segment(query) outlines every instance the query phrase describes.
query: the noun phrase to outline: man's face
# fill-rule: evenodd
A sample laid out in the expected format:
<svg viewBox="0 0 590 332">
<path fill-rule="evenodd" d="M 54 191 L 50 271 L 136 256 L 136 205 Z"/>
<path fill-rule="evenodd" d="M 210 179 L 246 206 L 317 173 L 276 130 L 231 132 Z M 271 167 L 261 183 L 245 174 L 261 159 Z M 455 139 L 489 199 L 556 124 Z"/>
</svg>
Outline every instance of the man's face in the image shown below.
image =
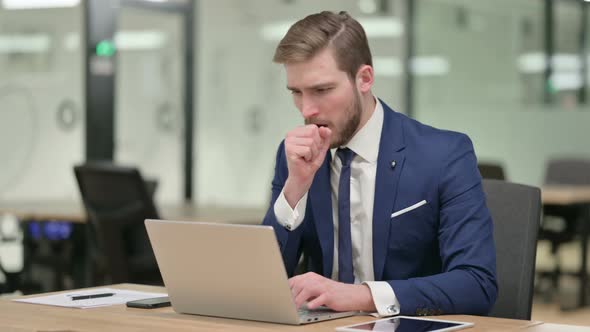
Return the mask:
<svg viewBox="0 0 590 332">
<path fill-rule="evenodd" d="M 287 87 L 292 93 L 295 104 L 304 118 L 306 124 L 315 124 L 319 126 L 328 126 L 332 132 L 330 147 L 334 148 L 346 144 L 353 137 L 357 130 L 361 119 L 362 109 L 359 91 L 345 72 L 339 69 L 330 49 L 328 48 L 319 53 L 309 60 L 302 62 L 285 64 L 287 79 Z"/>
</svg>

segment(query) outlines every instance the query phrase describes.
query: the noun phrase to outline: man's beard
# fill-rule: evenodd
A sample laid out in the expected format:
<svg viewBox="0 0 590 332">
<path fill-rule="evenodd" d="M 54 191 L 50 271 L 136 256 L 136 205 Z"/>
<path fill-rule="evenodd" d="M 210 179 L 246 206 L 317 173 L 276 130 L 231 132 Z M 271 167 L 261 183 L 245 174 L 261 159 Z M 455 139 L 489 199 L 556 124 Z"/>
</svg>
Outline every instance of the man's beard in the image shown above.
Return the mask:
<svg viewBox="0 0 590 332">
<path fill-rule="evenodd" d="M 354 89 L 354 97 L 352 103 L 346 111 L 347 117 L 346 121 L 339 136 L 334 138 L 335 139 L 329 148 L 336 148 L 344 145 L 348 143 L 352 138 L 359 126 L 361 118 L 362 111 L 362 107 L 358 90 Z"/>
<path fill-rule="evenodd" d="M 357 89 L 355 87 L 354 92 L 354 97 L 352 102 L 346 110 L 345 113 L 347 117 L 341 132 L 338 137 L 334 136 L 334 141 L 330 144 L 330 148 L 337 148 L 344 145 L 348 143 L 355 133 L 360 123 L 362 112 L 362 108 L 360 95 Z M 314 119 L 305 119 L 305 123 L 306 125 L 315 123 Z M 338 129 L 333 127 L 333 131 L 332 135 L 337 135 L 338 133 L 334 131 Z"/>
</svg>

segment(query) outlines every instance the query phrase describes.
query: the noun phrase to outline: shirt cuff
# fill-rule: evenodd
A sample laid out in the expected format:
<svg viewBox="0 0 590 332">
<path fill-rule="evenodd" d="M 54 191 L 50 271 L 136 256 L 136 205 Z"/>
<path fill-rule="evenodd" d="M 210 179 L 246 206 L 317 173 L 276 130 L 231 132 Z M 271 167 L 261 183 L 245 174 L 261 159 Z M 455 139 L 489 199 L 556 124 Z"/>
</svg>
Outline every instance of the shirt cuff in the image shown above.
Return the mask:
<svg viewBox="0 0 590 332">
<path fill-rule="evenodd" d="M 308 193 L 305 193 L 303 197 L 299 201 L 296 205 L 294 209 L 292 209 L 287 201 L 283 191 L 282 190 L 274 205 L 274 210 L 275 216 L 279 224 L 280 224 L 288 230 L 291 231 L 296 229 L 302 222 L 304 218 L 306 207 Z"/>
<path fill-rule="evenodd" d="M 371 292 L 375 306 L 377 310 L 376 317 L 385 317 L 397 315 L 400 313 L 400 305 L 395 293 L 390 284 L 384 281 L 368 281 L 362 283 L 368 286 Z"/>
</svg>

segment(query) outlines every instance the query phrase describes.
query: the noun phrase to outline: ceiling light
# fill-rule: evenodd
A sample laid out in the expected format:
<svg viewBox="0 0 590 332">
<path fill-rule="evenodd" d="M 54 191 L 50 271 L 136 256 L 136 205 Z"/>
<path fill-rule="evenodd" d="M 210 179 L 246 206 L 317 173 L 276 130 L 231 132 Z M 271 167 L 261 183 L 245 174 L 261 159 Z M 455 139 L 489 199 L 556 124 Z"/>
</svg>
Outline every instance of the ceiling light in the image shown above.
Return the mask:
<svg viewBox="0 0 590 332">
<path fill-rule="evenodd" d="M 572 72 L 563 72 L 559 73 L 553 73 L 550 78 L 551 84 L 552 82 L 553 87 L 556 91 L 571 90 L 577 90 L 583 86 L 582 74 L 581 76 L 580 73 Z"/>
<path fill-rule="evenodd" d="M 417 56 L 412 59 L 411 64 L 412 71 L 415 75 L 420 76 L 430 76 L 443 75 L 447 74 L 450 70 L 450 65 L 449 61 L 445 58 L 440 56 Z"/>
<path fill-rule="evenodd" d="M 391 56 L 390 57 L 382 56 L 373 56 L 373 64 L 374 72 L 376 76 L 389 77 L 393 77 L 400 76 L 403 71 L 403 66 L 399 58 Z"/>
<path fill-rule="evenodd" d="M 41 53 L 46 52 L 49 50 L 51 42 L 49 35 L 45 34 L 31 34 L 27 35 L 21 34 L 23 35 L 0 35 L 0 53 Z"/>
<path fill-rule="evenodd" d="M 532 52 L 523 54 L 518 57 L 518 67 L 521 72 L 526 73 L 542 73 L 547 67 L 547 62 L 545 54 L 541 52 Z M 570 53 L 557 53 L 552 56 L 551 60 L 552 70 L 555 72 L 577 72 L 581 69 L 582 63 L 578 54 Z"/>
<path fill-rule="evenodd" d="M 129 30 L 122 30 L 116 32 L 114 37 L 115 49 L 125 51 L 134 50 L 151 50 L 163 48 L 165 45 L 167 37 L 166 34 L 161 31 L 155 30 L 137 31 Z M 74 32 L 70 32 L 65 35 L 62 42 L 66 50 L 71 51 L 75 51 L 79 49 L 80 43 L 80 37 L 78 33 Z"/>
<path fill-rule="evenodd" d="M 118 31 L 115 35 L 114 39 L 117 50 L 145 50 L 158 49 L 163 47 L 166 41 L 166 35 L 160 31 Z"/>
<path fill-rule="evenodd" d="M 404 28 L 400 20 L 394 17 L 372 17 L 370 18 L 362 18 L 358 20 L 363 27 L 365 31 L 368 38 L 398 37 L 403 35 Z"/>
<path fill-rule="evenodd" d="M 375 0 L 359 0 L 359 9 L 360 9 L 362 13 L 369 14 L 375 14 L 377 11 L 377 5 Z"/>
<path fill-rule="evenodd" d="M 73 7 L 77 6 L 80 2 L 80 0 L 2 0 L 2 5 L 5 9 L 9 10 L 26 9 L 54 8 Z"/>
</svg>

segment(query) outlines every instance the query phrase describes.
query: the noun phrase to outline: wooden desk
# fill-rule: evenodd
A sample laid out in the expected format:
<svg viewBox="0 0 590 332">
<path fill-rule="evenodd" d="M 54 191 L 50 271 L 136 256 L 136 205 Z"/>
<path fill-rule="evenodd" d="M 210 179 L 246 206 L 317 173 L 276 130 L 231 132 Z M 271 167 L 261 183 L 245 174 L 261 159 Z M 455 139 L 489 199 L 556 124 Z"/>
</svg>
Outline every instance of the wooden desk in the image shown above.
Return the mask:
<svg viewBox="0 0 590 332">
<path fill-rule="evenodd" d="M 162 204 L 157 206 L 160 214 L 161 218 L 174 220 L 193 221 L 221 222 L 255 224 L 261 223 L 266 210 L 262 208 L 242 208 L 218 206 L 198 206 L 193 204 L 181 203 L 175 204 Z M 86 223 L 86 215 L 82 203 L 75 201 L 47 201 L 39 202 L 32 201 L 28 202 L 0 202 L 0 213 L 8 213 L 16 215 L 20 220 L 61 220 L 82 223 Z"/>
<path fill-rule="evenodd" d="M 562 205 L 582 204 L 586 204 L 590 203 L 590 186 L 576 186 L 554 185 L 546 185 L 541 188 L 542 198 L 543 204 Z"/>
<path fill-rule="evenodd" d="M 588 332 L 590 329 L 590 327 L 580 326 L 569 325 L 559 324 L 544 323 L 542 324 L 536 325 L 525 329 L 525 331 L 530 332 L 550 332 L 554 331 L 573 332 Z"/>
<path fill-rule="evenodd" d="M 588 245 L 588 238 L 590 235 L 590 186 L 586 185 L 575 186 L 569 185 L 547 185 L 542 187 L 541 191 L 542 195 L 542 202 L 544 206 L 552 205 L 563 206 L 579 206 L 581 210 L 579 218 L 580 222 L 581 250 L 581 266 L 579 272 L 580 288 L 578 304 L 580 308 L 586 305 L 586 292 L 588 285 L 587 269 L 588 261 L 587 253 Z"/>
<path fill-rule="evenodd" d="M 21 220 L 62 220 L 81 223 L 85 222 L 86 216 L 82 206 L 80 202 L 70 201 L 28 201 L 8 202 L 2 201 L 0 204 L 0 213 L 5 213 L 12 214 Z"/>
<path fill-rule="evenodd" d="M 39 330 L 48 331 L 131 331 L 135 332 L 148 331 L 300 331 L 333 331 L 336 327 L 369 321 L 376 318 L 368 316 L 358 316 L 300 326 L 295 326 L 211 317 L 192 315 L 177 314 L 170 307 L 148 310 L 127 308 L 123 305 L 88 309 L 75 309 L 55 307 L 13 302 L 3 298 L 0 302 L 0 331 L 35 331 Z M 437 318 L 471 322 L 475 323 L 474 328 L 466 331 L 527 331 L 531 328 L 537 328 L 542 322 L 461 315 L 438 316 Z M 159 287 L 125 284 L 110 286 L 111 287 L 156 292 L 165 292 L 163 288 Z M 563 329 L 564 325 L 549 324 L 547 329 L 530 331 L 571 331 Z M 576 328 L 571 332 L 578 332 Z"/>
</svg>

